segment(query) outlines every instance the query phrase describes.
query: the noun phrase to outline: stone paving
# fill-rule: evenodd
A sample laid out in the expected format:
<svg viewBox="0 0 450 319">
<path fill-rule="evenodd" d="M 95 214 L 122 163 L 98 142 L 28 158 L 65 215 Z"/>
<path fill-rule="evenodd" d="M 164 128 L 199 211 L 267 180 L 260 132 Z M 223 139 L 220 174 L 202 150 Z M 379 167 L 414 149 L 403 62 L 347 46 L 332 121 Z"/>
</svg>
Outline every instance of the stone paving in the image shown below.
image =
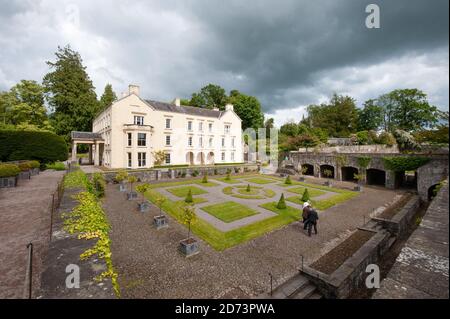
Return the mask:
<svg viewBox="0 0 450 319">
<path fill-rule="evenodd" d="M 261 204 L 278 201 L 283 192 L 286 197 L 295 196 L 296 194 L 288 192 L 288 187 L 284 187 L 279 185 L 283 181 L 276 181 L 272 183 L 264 184 L 255 183 L 248 181 L 249 177 L 238 179 L 242 182 L 238 184 L 229 184 L 219 180 L 209 179 L 219 185 L 215 186 L 202 186 L 202 183 L 193 185 L 208 192 L 197 196 L 207 200 L 207 202 L 200 203 L 195 205 L 196 214 L 201 218 L 205 220 L 221 231 L 224 232 L 239 228 L 256 222 L 268 218 L 276 216 L 277 214 L 269 210 L 260 207 Z M 201 208 L 207 206 L 224 202 L 233 201 L 244 205 L 259 212 L 258 214 L 240 219 L 229 223 L 224 222 L 202 210 Z M 231 186 L 247 185 L 269 189 L 275 192 L 275 196 L 271 198 L 259 199 L 245 199 L 231 196 L 223 193 L 222 191 L 224 187 Z M 172 188 L 170 187 L 155 188 L 155 190 L 165 196 L 170 200 L 175 201 L 183 200 L 184 198 L 178 197 L 169 192 L 166 188 Z M 324 191 L 325 193 L 313 198 L 317 200 L 326 199 L 338 194 L 328 191 Z M 287 205 L 299 209 L 299 215 L 302 206 L 292 202 L 287 202 Z M 291 185 L 292 189 L 300 185 Z"/>
<path fill-rule="evenodd" d="M 31 180 L 19 180 L 18 186 L 14 188 L 0 188 L 0 294 L 0 298 L 24 298 L 24 293 L 28 254 L 26 246 L 29 242 L 33 242 L 34 247 L 33 262 L 33 288 L 37 288 L 39 284 L 43 258 L 47 249 L 49 240 L 51 194 L 56 190 L 57 184 L 62 178 L 64 171 L 42 171 L 39 175 L 32 176 Z"/>
<path fill-rule="evenodd" d="M 391 201 L 400 192 L 379 188 L 366 187 L 359 196 L 342 203 L 322 212 L 318 227 L 319 234 L 309 238 L 302 228 L 302 224 L 295 222 L 284 227 L 220 252 L 215 250 L 203 241 L 199 239 L 200 253 L 190 258 L 184 258 L 178 250 L 179 241 L 187 237 L 187 229 L 169 216 L 169 228 L 156 230 L 153 225 L 153 217 L 159 214 L 159 209 L 153 206 L 149 213 L 138 213 L 136 201 L 127 201 L 124 194 L 119 192 L 117 185 L 108 184 L 103 207 L 112 226 L 111 237 L 112 242 L 111 246 L 113 263 L 119 274 L 119 282 L 123 298 L 242 298 L 255 297 L 269 290 L 269 272 L 273 274 L 273 283 L 274 287 L 296 274 L 300 265 L 302 255 L 306 265 L 318 258 L 325 251 L 338 244 L 344 235 L 362 225 L 374 209 Z M 242 200 L 249 207 L 254 200 Z M 275 197 L 267 201 L 276 201 Z"/>
</svg>

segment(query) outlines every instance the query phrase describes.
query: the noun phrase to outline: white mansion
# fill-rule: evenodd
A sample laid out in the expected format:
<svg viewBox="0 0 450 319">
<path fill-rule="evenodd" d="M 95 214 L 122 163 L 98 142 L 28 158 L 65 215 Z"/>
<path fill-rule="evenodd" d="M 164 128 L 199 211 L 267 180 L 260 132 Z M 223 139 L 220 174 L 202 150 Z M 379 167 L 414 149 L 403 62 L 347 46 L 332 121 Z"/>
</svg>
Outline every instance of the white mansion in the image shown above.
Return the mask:
<svg viewBox="0 0 450 319">
<path fill-rule="evenodd" d="M 180 106 L 180 99 L 175 99 L 173 104 L 141 99 L 139 95 L 139 86 L 130 85 L 128 93 L 98 114 L 93 123 L 92 133 L 86 132 L 72 132 L 73 147 L 72 160 L 76 160 L 76 145 L 86 143 L 90 145 L 90 161 L 108 168 L 149 168 L 154 166 L 154 153 L 158 151 L 165 151 L 165 161 L 159 165 L 202 165 L 218 163 L 238 163 L 243 162 L 243 150 L 241 120 L 233 110 L 233 105 L 228 104 L 224 111 L 187 106 Z"/>
</svg>

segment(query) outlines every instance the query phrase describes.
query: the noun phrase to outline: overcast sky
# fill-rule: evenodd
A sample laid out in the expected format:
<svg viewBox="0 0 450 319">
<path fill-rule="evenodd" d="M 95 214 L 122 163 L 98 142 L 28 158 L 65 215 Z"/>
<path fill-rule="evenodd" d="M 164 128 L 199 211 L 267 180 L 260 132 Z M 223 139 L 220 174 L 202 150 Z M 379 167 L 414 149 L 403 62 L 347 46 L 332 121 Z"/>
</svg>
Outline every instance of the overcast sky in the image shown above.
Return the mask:
<svg viewBox="0 0 450 319">
<path fill-rule="evenodd" d="M 57 46 L 69 44 L 80 53 L 98 93 L 101 94 L 106 83 L 111 83 L 118 96 L 131 82 L 140 85 L 142 97 L 167 101 L 177 97 L 187 97 L 209 83 L 219 84 L 227 90 L 236 89 L 259 98 L 266 116 L 274 117 L 278 126 L 290 119 L 299 121 L 306 105 L 326 101 L 334 92 L 350 95 L 356 99 L 359 106 L 367 99 L 398 88 L 418 88 L 428 93 L 430 102 L 442 109 L 448 111 L 449 89 L 449 0 L 390 0 L 386 1 L 364 0 L 318 0 L 312 1 L 290 0 L 257 0 L 221 1 L 217 0 L 139 1 L 88 0 L 84 1 L 40 0 L 0 0 L 0 90 L 6 90 L 22 79 L 33 79 L 40 82 L 48 70 L 45 60 L 53 60 Z M 381 12 L 381 29 L 369 29 L 365 27 L 366 6 L 371 3 L 379 4 Z"/>
</svg>

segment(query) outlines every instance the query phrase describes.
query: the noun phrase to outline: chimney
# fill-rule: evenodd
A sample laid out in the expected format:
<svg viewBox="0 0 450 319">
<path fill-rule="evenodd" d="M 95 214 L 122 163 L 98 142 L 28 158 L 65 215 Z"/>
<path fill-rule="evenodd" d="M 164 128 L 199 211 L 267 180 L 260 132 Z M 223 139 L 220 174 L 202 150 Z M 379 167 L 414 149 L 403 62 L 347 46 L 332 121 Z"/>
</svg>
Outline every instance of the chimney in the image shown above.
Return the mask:
<svg viewBox="0 0 450 319">
<path fill-rule="evenodd" d="M 225 107 L 226 112 L 227 111 L 231 110 L 232 112 L 234 110 L 234 106 L 231 104 L 226 104 Z"/>
<path fill-rule="evenodd" d="M 134 93 L 135 95 L 139 96 L 140 87 L 137 85 L 130 84 L 129 87 L 129 93 L 130 95 Z"/>
<path fill-rule="evenodd" d="M 181 105 L 180 98 L 176 97 L 178 98 L 175 98 L 173 102 L 176 106 L 180 106 Z"/>
</svg>

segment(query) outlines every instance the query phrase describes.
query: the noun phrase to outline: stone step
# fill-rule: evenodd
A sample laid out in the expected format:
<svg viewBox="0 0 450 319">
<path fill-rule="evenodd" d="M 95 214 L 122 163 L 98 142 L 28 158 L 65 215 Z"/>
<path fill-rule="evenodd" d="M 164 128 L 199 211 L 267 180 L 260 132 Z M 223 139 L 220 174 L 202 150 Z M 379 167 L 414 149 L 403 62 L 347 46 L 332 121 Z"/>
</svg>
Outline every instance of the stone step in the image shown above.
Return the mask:
<svg viewBox="0 0 450 319">
<path fill-rule="evenodd" d="M 284 299 L 289 297 L 309 282 L 309 280 L 305 277 L 301 275 L 297 275 L 282 284 L 273 291 L 272 297 L 278 299 Z"/>
<path fill-rule="evenodd" d="M 305 299 L 322 299 L 323 297 L 322 295 L 317 292 L 315 292 L 312 294 L 307 298 Z"/>
<path fill-rule="evenodd" d="M 388 242 L 388 246 L 389 248 L 394 244 L 397 239 L 397 237 L 393 236 L 390 238 L 389 238 Z"/>
<path fill-rule="evenodd" d="M 309 283 L 305 285 L 294 294 L 289 297 L 291 299 L 306 299 L 310 296 L 315 292 L 316 292 L 316 287 L 310 283 Z"/>
</svg>

